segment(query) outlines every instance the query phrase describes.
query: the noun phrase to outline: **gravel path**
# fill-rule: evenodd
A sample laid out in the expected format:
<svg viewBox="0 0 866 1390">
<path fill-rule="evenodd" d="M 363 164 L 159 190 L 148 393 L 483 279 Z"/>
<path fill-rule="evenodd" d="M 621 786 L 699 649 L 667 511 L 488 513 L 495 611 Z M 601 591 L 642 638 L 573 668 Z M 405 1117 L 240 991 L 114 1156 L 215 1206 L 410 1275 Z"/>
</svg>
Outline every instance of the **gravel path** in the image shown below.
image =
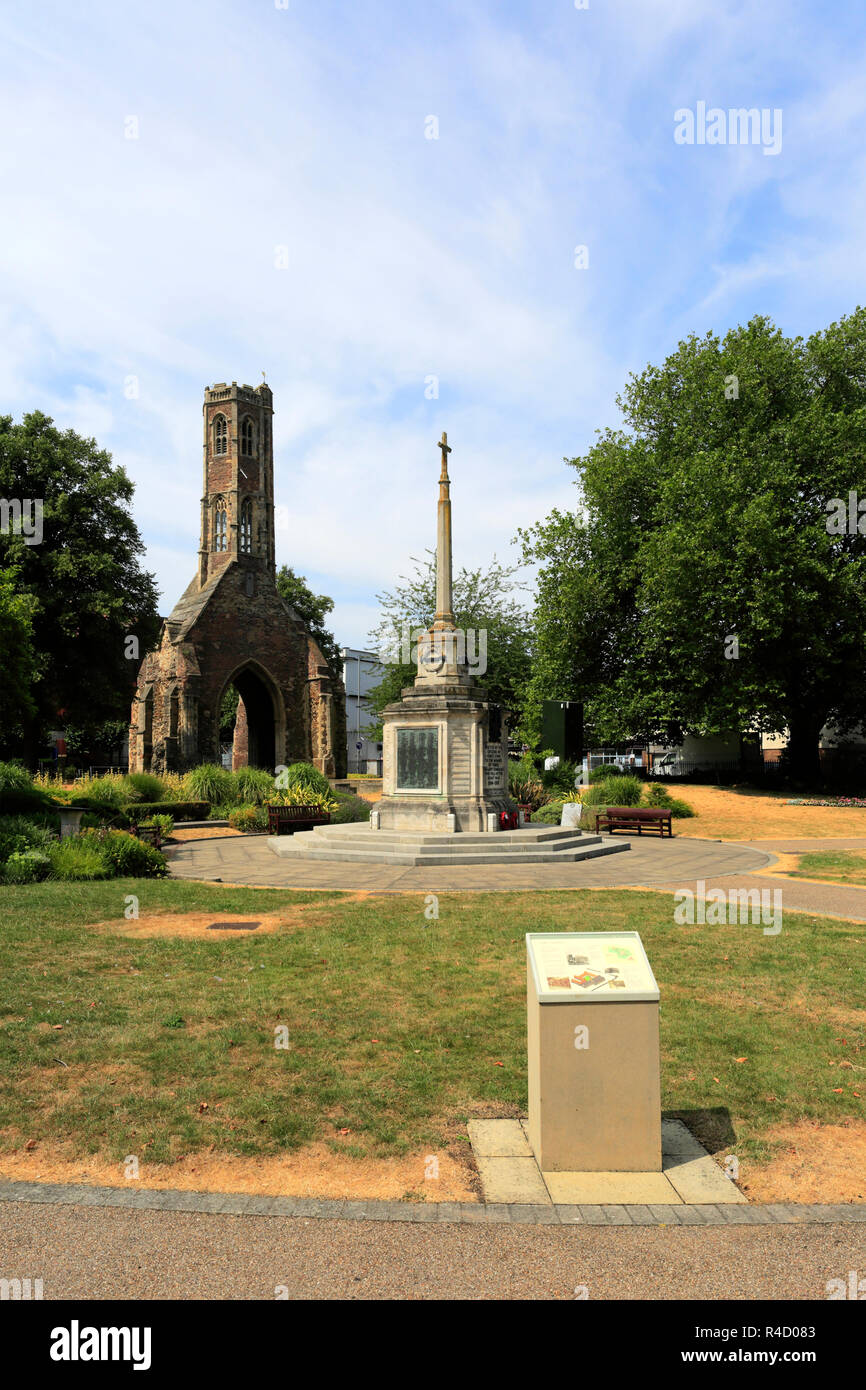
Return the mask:
<svg viewBox="0 0 866 1390">
<path fill-rule="evenodd" d="M 692 1228 L 409 1225 L 378 1222 L 228 1216 L 3 1202 L 0 1230 L 0 1270 L 5 1278 L 43 1278 L 45 1299 L 271 1299 L 282 1285 L 291 1298 L 533 1299 L 574 1297 L 575 1286 L 585 1285 L 591 1299 L 826 1299 L 826 1281 L 866 1269 L 866 1225 Z"/>
</svg>

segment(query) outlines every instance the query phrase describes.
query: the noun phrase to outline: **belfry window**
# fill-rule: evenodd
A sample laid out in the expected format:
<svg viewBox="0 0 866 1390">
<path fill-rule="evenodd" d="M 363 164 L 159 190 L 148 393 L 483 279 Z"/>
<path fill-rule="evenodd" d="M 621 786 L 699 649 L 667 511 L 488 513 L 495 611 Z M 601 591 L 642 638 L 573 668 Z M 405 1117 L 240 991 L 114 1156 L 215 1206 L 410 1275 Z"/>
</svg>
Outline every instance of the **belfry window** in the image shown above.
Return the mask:
<svg viewBox="0 0 866 1390">
<path fill-rule="evenodd" d="M 218 415 L 215 420 L 214 427 L 214 451 L 216 455 L 222 455 L 227 453 L 228 440 L 227 423 L 224 416 Z"/>
<path fill-rule="evenodd" d="M 214 550 L 224 552 L 227 548 L 227 502 L 223 496 L 216 499 L 215 507 L 214 530 Z"/>
<path fill-rule="evenodd" d="M 252 501 L 246 498 L 241 505 L 240 518 L 240 553 L 250 554 L 252 550 Z"/>
<path fill-rule="evenodd" d="M 241 455 L 248 457 L 254 457 L 254 428 L 252 420 L 248 417 L 245 417 L 241 426 Z"/>
</svg>

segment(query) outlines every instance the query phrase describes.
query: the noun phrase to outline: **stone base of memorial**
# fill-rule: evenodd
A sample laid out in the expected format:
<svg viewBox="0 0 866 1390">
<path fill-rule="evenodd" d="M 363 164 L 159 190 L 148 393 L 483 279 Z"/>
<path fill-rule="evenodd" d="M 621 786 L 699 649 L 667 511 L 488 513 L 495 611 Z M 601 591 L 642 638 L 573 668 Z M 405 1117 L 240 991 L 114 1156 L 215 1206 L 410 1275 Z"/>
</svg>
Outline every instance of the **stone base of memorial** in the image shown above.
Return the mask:
<svg viewBox="0 0 866 1390">
<path fill-rule="evenodd" d="M 383 710 L 383 795 L 377 804 L 379 829 L 436 832 L 487 832 L 492 814 L 498 827 L 500 814 L 515 812 L 517 807 L 508 795 L 507 734 L 496 709 L 487 701 L 485 689 L 456 681 L 453 686 L 438 684 L 434 693 L 416 686 L 403 691 L 403 699 Z"/>
</svg>

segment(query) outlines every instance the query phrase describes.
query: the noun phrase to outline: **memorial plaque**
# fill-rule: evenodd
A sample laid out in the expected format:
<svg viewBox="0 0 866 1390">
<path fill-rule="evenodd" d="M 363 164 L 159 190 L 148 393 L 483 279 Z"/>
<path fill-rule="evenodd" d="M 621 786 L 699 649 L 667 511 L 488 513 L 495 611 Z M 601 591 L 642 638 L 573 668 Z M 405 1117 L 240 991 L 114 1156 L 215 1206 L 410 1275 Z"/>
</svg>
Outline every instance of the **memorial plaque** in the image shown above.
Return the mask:
<svg viewBox="0 0 866 1390">
<path fill-rule="evenodd" d="M 485 781 L 488 789 L 500 789 L 503 785 L 505 777 L 505 766 L 501 743 L 488 742 L 485 748 Z"/>
<path fill-rule="evenodd" d="M 439 731 L 437 727 L 401 728 L 396 730 L 397 750 L 397 790 L 416 790 L 439 791 L 439 768 L 438 745 Z"/>
</svg>

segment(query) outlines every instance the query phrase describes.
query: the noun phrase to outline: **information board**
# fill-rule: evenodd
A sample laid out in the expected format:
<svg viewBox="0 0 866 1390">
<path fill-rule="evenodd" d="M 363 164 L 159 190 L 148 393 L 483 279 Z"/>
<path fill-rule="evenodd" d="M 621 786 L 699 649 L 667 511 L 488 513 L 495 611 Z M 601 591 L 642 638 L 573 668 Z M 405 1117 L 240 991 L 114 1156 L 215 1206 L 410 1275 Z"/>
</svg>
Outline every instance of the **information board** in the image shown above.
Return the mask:
<svg viewBox="0 0 866 1390">
<path fill-rule="evenodd" d="M 530 933 L 526 935 L 527 949 L 539 1002 L 547 1003 L 659 1001 L 659 990 L 638 932 L 614 933 Z"/>
</svg>

